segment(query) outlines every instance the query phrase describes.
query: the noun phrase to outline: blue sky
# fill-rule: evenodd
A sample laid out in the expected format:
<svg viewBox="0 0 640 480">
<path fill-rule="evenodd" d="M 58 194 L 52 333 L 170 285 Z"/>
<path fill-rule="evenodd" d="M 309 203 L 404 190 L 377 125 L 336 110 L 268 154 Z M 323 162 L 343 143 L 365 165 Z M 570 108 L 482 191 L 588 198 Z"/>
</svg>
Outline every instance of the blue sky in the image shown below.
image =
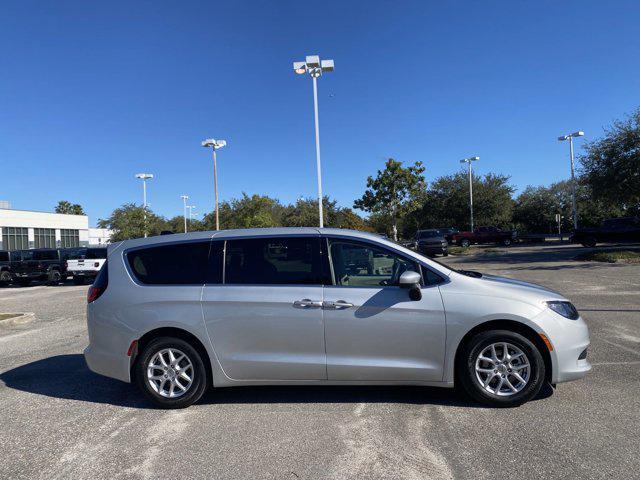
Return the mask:
<svg viewBox="0 0 640 480">
<path fill-rule="evenodd" d="M 602 134 L 603 127 L 639 106 L 640 77 L 639 46 L 640 3 L 636 1 L 449 2 L 367 1 L 127 2 L 3 1 L 0 22 L 0 197 L 20 209 L 51 210 L 60 198 L 83 204 L 92 224 L 125 202 L 141 202 L 141 186 L 133 175 L 144 170 L 157 176 L 149 185 L 150 208 L 166 217 L 182 214 L 180 195 L 186 192 L 201 213 L 213 209 L 211 154 L 199 145 L 205 137 L 225 138 L 229 144 L 219 155 L 221 200 L 247 193 L 264 193 L 286 202 L 316 194 L 312 91 L 311 80 L 293 74 L 291 63 L 311 53 L 334 59 L 337 69 L 319 80 L 320 122 L 325 193 L 347 207 L 364 191 L 366 180 L 390 156 L 404 162 L 423 161 L 428 181 L 460 169 L 459 158 L 480 154 L 476 171 L 506 173 L 517 188 L 553 182 L 568 177 L 568 146 L 557 141 L 556 136 L 582 128 L 590 140 Z"/>
</svg>

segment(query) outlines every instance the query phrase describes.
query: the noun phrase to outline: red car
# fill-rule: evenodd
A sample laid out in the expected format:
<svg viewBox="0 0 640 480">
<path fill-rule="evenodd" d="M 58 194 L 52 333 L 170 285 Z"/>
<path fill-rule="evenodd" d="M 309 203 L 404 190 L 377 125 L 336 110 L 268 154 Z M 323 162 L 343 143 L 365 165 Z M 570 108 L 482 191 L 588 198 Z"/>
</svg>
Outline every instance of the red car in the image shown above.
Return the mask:
<svg viewBox="0 0 640 480">
<path fill-rule="evenodd" d="M 508 231 L 502 230 L 496 227 L 486 226 L 479 227 L 476 227 L 473 232 L 468 231 L 464 232 L 459 232 L 453 235 L 452 239 L 454 243 L 460 246 L 467 247 L 473 244 L 500 244 L 505 246 L 509 246 L 516 240 L 517 232 L 515 231 Z"/>
</svg>

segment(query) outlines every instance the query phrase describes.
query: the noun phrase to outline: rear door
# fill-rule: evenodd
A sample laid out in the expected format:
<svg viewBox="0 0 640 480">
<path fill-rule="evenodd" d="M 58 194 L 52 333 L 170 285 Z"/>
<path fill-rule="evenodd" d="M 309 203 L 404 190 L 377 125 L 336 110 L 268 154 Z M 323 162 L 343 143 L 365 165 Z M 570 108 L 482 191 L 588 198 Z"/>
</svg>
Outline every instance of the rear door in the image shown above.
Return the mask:
<svg viewBox="0 0 640 480">
<path fill-rule="evenodd" d="M 363 381 L 442 381 L 446 328 L 443 304 L 437 284 L 439 277 L 425 269 L 423 275 L 427 277 L 421 290 L 423 299 L 412 302 L 406 289 L 401 289 L 398 285 L 399 276 L 406 270 L 421 271 L 421 267 L 412 259 L 377 244 L 338 238 L 329 238 L 329 254 L 334 285 L 325 286 L 324 299 L 324 314 L 328 380 Z"/>
<path fill-rule="evenodd" d="M 217 357 L 226 375 L 234 380 L 326 380 L 326 361 L 322 306 L 323 296 L 320 236 L 294 236 L 230 239 L 224 242 L 223 268 L 224 276 L 221 283 L 208 282 L 203 289 L 203 308 L 206 325 Z"/>
</svg>

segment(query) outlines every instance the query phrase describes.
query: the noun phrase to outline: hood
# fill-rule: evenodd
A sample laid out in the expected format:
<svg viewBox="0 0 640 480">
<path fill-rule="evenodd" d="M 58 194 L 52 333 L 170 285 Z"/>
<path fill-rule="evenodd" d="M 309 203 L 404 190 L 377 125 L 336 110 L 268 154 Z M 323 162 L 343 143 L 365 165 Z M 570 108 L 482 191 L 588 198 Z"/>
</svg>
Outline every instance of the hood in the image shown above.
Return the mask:
<svg viewBox="0 0 640 480">
<path fill-rule="evenodd" d="M 490 295 L 505 298 L 517 298 L 535 306 L 541 306 L 542 302 L 552 300 L 567 300 L 564 296 L 553 290 L 543 286 L 515 279 L 491 275 L 482 274 L 479 278 L 468 274 L 462 274 L 469 278 L 479 286 L 485 287 Z"/>
</svg>

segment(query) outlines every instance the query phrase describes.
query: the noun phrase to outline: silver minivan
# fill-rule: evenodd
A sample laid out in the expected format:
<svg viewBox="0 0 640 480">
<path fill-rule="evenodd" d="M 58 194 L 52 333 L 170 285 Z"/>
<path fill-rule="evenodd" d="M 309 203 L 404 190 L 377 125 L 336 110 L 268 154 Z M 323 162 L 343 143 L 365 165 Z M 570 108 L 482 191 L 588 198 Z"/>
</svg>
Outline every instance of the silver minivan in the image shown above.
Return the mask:
<svg viewBox="0 0 640 480">
<path fill-rule="evenodd" d="M 247 385 L 288 385 L 403 384 L 449 387 L 460 384 L 473 399 L 494 406 L 517 406 L 536 396 L 544 382 L 555 384 L 583 377 L 592 368 L 586 359 L 589 336 L 587 327 L 572 304 L 560 294 L 534 284 L 467 271 L 454 270 L 377 235 L 341 229 L 295 228 L 272 228 L 177 234 L 120 242 L 109 246 L 108 259 L 88 293 L 87 318 L 90 344 L 83 353 L 92 371 L 127 382 L 135 382 L 152 401 L 165 408 L 185 407 L 197 401 L 208 388 Z"/>
</svg>

